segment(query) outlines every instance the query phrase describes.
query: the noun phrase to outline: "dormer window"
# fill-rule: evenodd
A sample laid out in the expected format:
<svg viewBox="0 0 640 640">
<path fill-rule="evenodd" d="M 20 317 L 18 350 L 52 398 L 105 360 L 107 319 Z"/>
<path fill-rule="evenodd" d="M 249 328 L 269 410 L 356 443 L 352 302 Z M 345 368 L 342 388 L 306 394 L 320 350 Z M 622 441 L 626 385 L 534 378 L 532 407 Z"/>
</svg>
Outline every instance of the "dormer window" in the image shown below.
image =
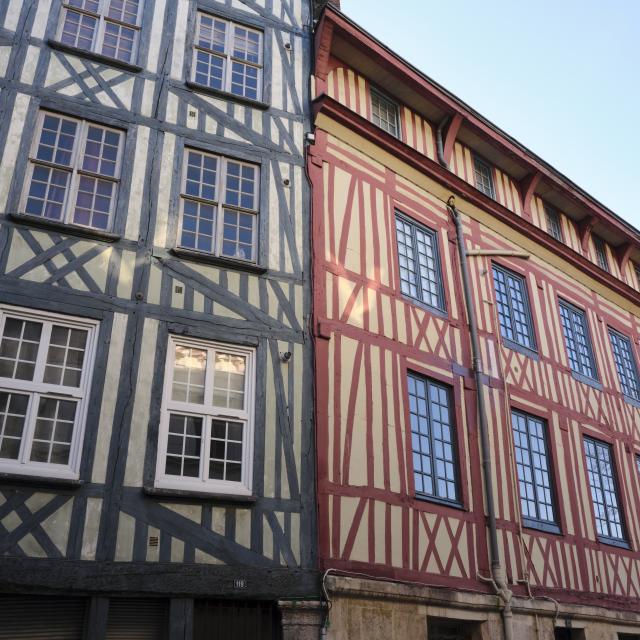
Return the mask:
<svg viewBox="0 0 640 640">
<path fill-rule="evenodd" d="M 399 139 L 398 112 L 398 105 L 374 89 L 371 89 L 371 106 L 372 122 L 379 127 L 395 137 Z"/>
<path fill-rule="evenodd" d="M 483 160 L 477 156 L 474 156 L 474 169 L 475 187 L 491 198 L 495 200 L 495 193 L 492 175 L 492 168 Z"/>
</svg>

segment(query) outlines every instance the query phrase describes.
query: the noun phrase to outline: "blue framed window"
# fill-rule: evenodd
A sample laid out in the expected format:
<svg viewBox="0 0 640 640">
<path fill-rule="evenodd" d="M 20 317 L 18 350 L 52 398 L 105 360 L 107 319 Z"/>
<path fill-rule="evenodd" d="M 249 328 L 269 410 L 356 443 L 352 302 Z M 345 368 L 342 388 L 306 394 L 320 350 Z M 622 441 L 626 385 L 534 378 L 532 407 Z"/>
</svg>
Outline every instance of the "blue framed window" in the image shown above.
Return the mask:
<svg viewBox="0 0 640 640">
<path fill-rule="evenodd" d="M 597 380 L 597 374 L 592 346 L 585 312 L 565 301 L 560 301 L 559 305 L 561 320 L 570 367 L 576 373 L 592 380 Z"/>
<path fill-rule="evenodd" d="M 547 440 L 547 425 L 543 420 L 526 413 L 516 410 L 512 410 L 511 417 L 519 488 L 523 521 L 525 525 L 552 531 L 559 532 L 559 528 L 556 520 L 553 491 Z"/>
<path fill-rule="evenodd" d="M 617 481 L 613 465 L 612 449 L 609 444 L 585 436 L 584 441 L 584 447 L 587 465 L 588 477 L 594 509 L 596 528 L 599 538 L 606 542 L 621 543 L 626 543 L 622 513 L 620 506 Z"/>
<path fill-rule="evenodd" d="M 630 339 L 622 334 L 610 328 L 609 333 L 615 363 L 618 376 L 623 393 L 627 396 L 635 400 L 640 400 L 640 388 L 637 365 L 633 353 Z"/>
<path fill-rule="evenodd" d="M 547 226 L 547 232 L 558 241 L 562 241 L 563 239 L 561 226 L 560 215 L 556 208 L 547 203 L 544 203 L 544 207 Z"/>
<path fill-rule="evenodd" d="M 402 293 L 437 309 L 445 310 L 444 293 L 436 232 L 414 222 L 396 212 L 396 226 L 400 281 Z"/>
<path fill-rule="evenodd" d="M 606 251 L 606 246 L 604 240 L 600 237 L 594 234 L 593 239 L 597 262 L 598 266 L 609 273 L 610 269 L 608 259 Z"/>
<path fill-rule="evenodd" d="M 408 384 L 409 407 L 412 443 L 414 479 L 416 494 L 447 502 L 460 503 L 458 480 L 457 457 L 455 451 L 455 442 L 452 394 L 451 389 L 445 385 L 412 373 L 408 373 Z"/>
<path fill-rule="evenodd" d="M 518 275 L 502 267 L 493 264 L 493 274 L 496 296 L 498 317 L 502 336 L 506 340 L 531 350 L 535 350 L 536 346 L 532 320 L 525 279 Z"/>
<path fill-rule="evenodd" d="M 474 156 L 474 173 L 475 187 L 491 198 L 495 200 L 495 192 L 492 175 L 492 169 L 490 165 L 477 156 Z"/>
</svg>

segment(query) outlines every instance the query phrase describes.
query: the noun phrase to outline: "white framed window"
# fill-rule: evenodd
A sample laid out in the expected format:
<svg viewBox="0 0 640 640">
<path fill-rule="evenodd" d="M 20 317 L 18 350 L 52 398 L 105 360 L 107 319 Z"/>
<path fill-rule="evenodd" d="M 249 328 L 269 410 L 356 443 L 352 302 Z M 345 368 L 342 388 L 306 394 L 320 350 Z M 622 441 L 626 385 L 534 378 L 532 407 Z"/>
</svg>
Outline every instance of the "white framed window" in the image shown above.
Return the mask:
<svg viewBox="0 0 640 640">
<path fill-rule="evenodd" d="M 157 460 L 156 487 L 180 489 L 206 493 L 221 493 L 251 495 L 252 481 L 254 424 L 255 364 L 255 349 L 176 336 L 170 336 L 166 363 Z"/>
<path fill-rule="evenodd" d="M 260 168 L 256 165 L 188 148 L 184 152 L 180 210 L 180 225 L 178 243 L 180 247 L 219 256 L 252 262 L 257 262 L 259 207 L 259 184 Z"/>
<path fill-rule="evenodd" d="M 395 137 L 399 138 L 398 113 L 398 108 L 397 104 L 374 89 L 372 87 L 371 92 L 371 113 L 373 123 Z"/>
<path fill-rule="evenodd" d="M 263 55 L 263 33 L 258 30 L 198 11 L 194 49 L 192 80 L 199 84 L 253 100 L 260 100 L 262 95 Z"/>
<path fill-rule="evenodd" d="M 101 54 L 108 57 L 131 63 L 136 59 L 139 39 L 143 0 L 64 0 L 62 14 L 57 38 L 60 43 Z"/>
<path fill-rule="evenodd" d="M 77 478 L 97 339 L 98 322 L 90 320 L 8 306 L 0 306 L 0 470 L 11 473 L 66 478 Z"/>
<path fill-rule="evenodd" d="M 44 111 L 39 114 L 29 160 L 29 165 L 21 209 L 27 214 L 58 222 L 67 223 L 103 230 L 111 230 L 119 183 L 125 132 L 91 122 Z"/>
</svg>

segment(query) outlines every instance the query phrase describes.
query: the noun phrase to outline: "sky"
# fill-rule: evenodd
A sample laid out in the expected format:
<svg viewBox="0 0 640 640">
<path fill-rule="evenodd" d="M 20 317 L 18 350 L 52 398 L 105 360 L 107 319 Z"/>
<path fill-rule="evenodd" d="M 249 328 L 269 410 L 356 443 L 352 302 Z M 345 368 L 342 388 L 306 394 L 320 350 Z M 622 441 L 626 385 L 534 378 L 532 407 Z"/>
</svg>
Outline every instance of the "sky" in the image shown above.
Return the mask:
<svg viewBox="0 0 640 640">
<path fill-rule="evenodd" d="M 477 3 L 470 0 L 341 0 L 342 11 L 375 37 L 557 169 L 614 212 L 640 230 L 640 159 L 637 152 L 640 147 L 640 0 L 538 0 L 534 3 L 523 0 L 486 0 Z"/>
</svg>

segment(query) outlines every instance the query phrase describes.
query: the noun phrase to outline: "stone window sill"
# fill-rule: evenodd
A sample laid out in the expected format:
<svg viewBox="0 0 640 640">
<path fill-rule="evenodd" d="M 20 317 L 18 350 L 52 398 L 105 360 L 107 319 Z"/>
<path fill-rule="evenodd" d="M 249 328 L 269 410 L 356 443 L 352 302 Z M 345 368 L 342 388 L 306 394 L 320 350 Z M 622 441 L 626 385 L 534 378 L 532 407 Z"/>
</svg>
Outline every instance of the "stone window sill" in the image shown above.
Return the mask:
<svg viewBox="0 0 640 640">
<path fill-rule="evenodd" d="M 222 99 L 236 102 L 261 110 L 267 110 L 270 106 L 269 104 L 261 101 L 248 98 L 225 91 L 220 90 L 188 80 L 184 82 L 186 87 L 194 91 L 208 94 Z"/>
<path fill-rule="evenodd" d="M 257 497 L 253 495 L 227 494 L 212 492 L 203 492 L 186 489 L 160 488 L 148 485 L 143 486 L 144 493 L 150 496 L 179 498 L 196 499 L 215 502 L 250 504 L 257 502 Z"/>
</svg>

